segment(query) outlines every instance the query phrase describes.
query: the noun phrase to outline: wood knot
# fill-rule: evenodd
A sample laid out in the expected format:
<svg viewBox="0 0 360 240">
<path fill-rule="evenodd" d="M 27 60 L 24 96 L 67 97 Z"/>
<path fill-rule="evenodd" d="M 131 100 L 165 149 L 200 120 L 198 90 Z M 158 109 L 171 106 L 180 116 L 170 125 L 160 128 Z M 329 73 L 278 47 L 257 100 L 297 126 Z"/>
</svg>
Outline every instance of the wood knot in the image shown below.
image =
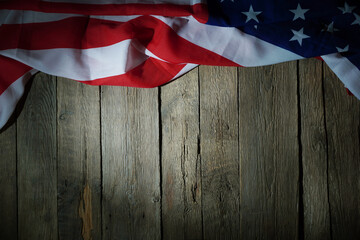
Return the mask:
<svg viewBox="0 0 360 240">
<path fill-rule="evenodd" d="M 88 183 L 87 182 L 81 195 L 81 197 L 79 207 L 79 215 L 82 220 L 82 236 L 84 240 L 90 240 L 92 239 L 91 232 L 93 228 L 92 219 L 92 212 L 91 195 L 91 191 L 90 187 Z"/>
</svg>

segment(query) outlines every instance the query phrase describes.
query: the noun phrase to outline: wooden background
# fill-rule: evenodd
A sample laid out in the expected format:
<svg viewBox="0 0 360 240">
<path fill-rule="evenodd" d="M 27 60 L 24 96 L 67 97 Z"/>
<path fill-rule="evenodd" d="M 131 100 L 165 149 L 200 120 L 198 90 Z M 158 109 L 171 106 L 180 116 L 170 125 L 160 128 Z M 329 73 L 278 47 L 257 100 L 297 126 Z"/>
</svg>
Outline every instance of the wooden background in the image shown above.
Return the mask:
<svg viewBox="0 0 360 240">
<path fill-rule="evenodd" d="M 17 121 L 0 134 L 0 239 L 236 239 L 360 239 L 360 154 L 359 150 L 360 124 L 360 101 L 347 94 L 341 82 L 320 60 L 304 60 L 256 68 L 212 67 L 200 66 L 179 79 L 159 88 L 143 89 L 120 87 L 95 87 L 43 74 L 36 75 L 22 111 Z"/>
</svg>

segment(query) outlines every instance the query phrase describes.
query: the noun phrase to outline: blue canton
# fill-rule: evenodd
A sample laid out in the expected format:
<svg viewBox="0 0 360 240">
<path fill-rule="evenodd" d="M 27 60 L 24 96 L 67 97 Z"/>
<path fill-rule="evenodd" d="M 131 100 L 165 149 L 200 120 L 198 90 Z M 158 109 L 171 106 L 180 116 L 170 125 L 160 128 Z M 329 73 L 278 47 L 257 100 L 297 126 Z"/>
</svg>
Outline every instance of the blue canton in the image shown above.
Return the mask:
<svg viewBox="0 0 360 240">
<path fill-rule="evenodd" d="M 242 31 L 265 41 L 281 47 L 307 58 L 329 54 L 338 52 L 345 56 L 354 64 L 359 67 L 360 65 L 360 3 L 353 0 L 340 1 L 332 0 L 323 1 L 309 0 L 296 1 L 292 0 L 283 1 L 275 0 L 208 0 L 209 18 L 207 24 L 222 26 L 230 26 L 239 28 Z"/>
</svg>

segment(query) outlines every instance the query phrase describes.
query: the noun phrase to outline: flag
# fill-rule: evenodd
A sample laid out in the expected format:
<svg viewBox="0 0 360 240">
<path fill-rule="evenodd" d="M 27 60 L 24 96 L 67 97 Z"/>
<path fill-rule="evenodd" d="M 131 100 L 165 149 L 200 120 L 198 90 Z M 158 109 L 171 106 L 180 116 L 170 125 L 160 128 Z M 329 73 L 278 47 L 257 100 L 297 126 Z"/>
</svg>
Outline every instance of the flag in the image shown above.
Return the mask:
<svg viewBox="0 0 360 240">
<path fill-rule="evenodd" d="M 32 75 L 39 71 L 93 85 L 112 85 L 138 87 L 156 87 L 175 79 L 200 64 L 208 65 L 252 67 L 266 65 L 312 57 L 321 57 L 351 92 L 360 100 L 360 4 L 355 0 L 322 0 L 318 1 L 300 0 L 164 0 L 0 0 L 0 129 L 6 123 L 24 92 L 24 86 Z"/>
</svg>

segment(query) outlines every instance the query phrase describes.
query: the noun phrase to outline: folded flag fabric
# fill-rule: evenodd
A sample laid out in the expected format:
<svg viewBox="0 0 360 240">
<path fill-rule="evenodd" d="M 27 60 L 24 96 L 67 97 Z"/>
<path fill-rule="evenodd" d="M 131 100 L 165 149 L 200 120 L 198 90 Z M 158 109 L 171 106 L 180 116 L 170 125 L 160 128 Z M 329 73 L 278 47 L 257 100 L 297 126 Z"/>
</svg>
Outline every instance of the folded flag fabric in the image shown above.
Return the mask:
<svg viewBox="0 0 360 240">
<path fill-rule="evenodd" d="M 290 0 L 127 0 L 0 0 L 0 128 L 4 126 L 24 92 L 24 87 L 30 77 L 39 71 L 76 80 L 90 85 L 113 85 L 139 87 L 154 87 L 159 86 L 176 78 L 200 64 L 211 65 L 251 67 L 320 56 L 352 93 L 360 100 L 360 3 L 355 0 L 328 0 L 324 1 Z"/>
</svg>

